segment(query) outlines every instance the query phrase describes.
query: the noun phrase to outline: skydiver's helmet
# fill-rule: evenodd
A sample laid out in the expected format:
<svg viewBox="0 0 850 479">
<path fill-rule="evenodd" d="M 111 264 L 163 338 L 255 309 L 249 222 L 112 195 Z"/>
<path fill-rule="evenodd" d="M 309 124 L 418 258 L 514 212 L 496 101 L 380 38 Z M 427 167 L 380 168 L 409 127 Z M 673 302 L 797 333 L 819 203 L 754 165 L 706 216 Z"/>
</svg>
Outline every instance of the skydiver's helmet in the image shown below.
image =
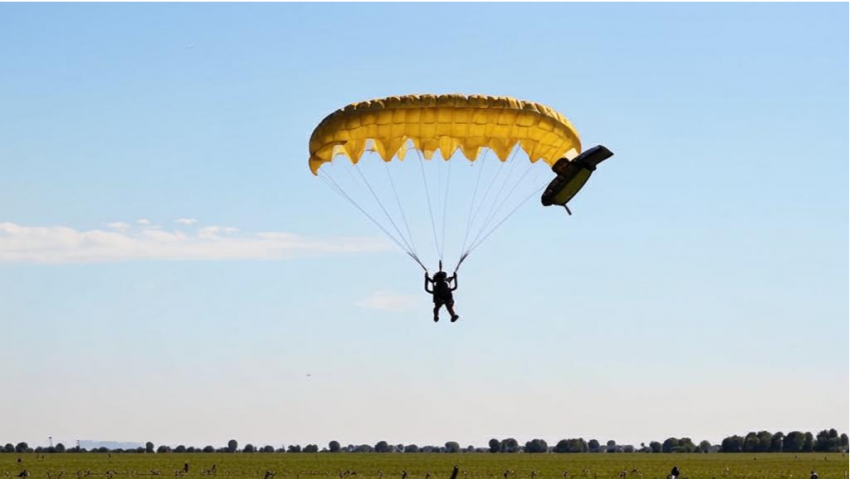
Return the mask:
<svg viewBox="0 0 850 479">
<path fill-rule="evenodd" d="M 442 271 L 440 271 L 434 274 L 434 281 L 446 281 L 447 277 L 446 273 Z"/>
</svg>

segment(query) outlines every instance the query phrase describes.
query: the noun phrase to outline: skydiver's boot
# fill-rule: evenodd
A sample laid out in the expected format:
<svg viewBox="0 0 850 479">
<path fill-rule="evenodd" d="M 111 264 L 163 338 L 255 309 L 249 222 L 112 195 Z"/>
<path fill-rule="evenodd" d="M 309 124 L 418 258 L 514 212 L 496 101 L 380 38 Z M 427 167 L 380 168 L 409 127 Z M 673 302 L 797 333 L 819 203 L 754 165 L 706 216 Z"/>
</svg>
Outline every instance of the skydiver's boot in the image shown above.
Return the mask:
<svg viewBox="0 0 850 479">
<path fill-rule="evenodd" d="M 451 314 L 451 321 L 452 323 L 456 322 L 459 318 L 459 316 L 455 311 L 453 307 L 454 306 L 447 305 L 448 312 Z"/>
<path fill-rule="evenodd" d="M 438 322 L 439 320 L 439 310 L 438 308 L 434 308 L 434 319 L 433 317 L 434 322 Z"/>
</svg>

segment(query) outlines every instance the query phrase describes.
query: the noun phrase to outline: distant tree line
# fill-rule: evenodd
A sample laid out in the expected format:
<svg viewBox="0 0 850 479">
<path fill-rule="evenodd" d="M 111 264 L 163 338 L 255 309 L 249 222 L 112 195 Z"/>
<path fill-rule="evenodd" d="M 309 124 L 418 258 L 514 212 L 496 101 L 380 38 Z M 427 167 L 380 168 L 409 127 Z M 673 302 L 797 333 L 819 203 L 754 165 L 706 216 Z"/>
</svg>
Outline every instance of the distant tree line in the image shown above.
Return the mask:
<svg viewBox="0 0 850 479">
<path fill-rule="evenodd" d="M 441 446 L 431 445 L 399 444 L 393 445 L 383 440 L 373 445 L 366 444 L 342 446 L 338 441 L 332 441 L 324 448 L 314 444 L 275 447 L 270 445 L 258 446 L 248 443 L 240 449 L 237 440 L 230 440 L 224 448 L 208 445 L 201 447 L 179 445 L 174 447 L 147 442 L 144 447 L 125 449 L 93 448 L 89 450 L 78 447 L 67 448 L 61 443 L 54 446 L 32 448 L 25 441 L 15 445 L 8 443 L 0 449 L 0 453 L 85 453 L 89 452 L 106 453 L 244 453 L 637 453 L 766 453 L 777 452 L 796 453 L 819 452 L 846 452 L 848 448 L 848 437 L 846 433 L 839 435 L 836 429 L 821 430 L 817 435 L 807 432 L 793 431 L 786 434 L 780 432 L 772 433 L 767 431 L 751 432 L 742 437 L 736 435 L 725 438 L 719 446 L 704 440 L 697 445 L 689 438 L 668 438 L 662 442 L 652 441 L 648 444 L 642 443 L 639 448 L 632 445 L 619 445 L 612 439 L 603 444 L 594 438 L 586 441 L 582 438 L 561 439 L 552 447 L 544 439 L 534 439 L 521 444 L 514 438 L 489 440 L 488 447 L 460 446 L 458 442 L 450 441 Z"/>
<path fill-rule="evenodd" d="M 839 435 L 836 429 L 821 430 L 816 436 L 809 432 L 792 431 L 786 435 L 781 432 L 771 433 L 767 431 L 751 432 L 743 437 L 735 435 L 726 438 L 721 442 L 720 452 L 741 453 L 788 452 L 835 452 L 848 451 L 848 437 L 846 433 Z"/>
</svg>

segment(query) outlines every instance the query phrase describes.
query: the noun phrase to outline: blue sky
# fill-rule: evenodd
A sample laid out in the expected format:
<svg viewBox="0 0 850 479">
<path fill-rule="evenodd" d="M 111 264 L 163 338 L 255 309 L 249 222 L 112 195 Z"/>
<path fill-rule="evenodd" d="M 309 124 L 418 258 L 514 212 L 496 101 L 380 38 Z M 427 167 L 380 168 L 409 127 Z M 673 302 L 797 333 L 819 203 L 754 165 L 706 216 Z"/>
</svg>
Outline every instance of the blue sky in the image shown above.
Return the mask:
<svg viewBox="0 0 850 479">
<path fill-rule="evenodd" d="M 412 4 L 219 4 L 33 5 L 0 5 L 0 364 L 0 380 L 13 394 L 0 395 L 0 442 L 90 439 L 221 445 L 229 438 L 263 444 L 395 442 L 484 444 L 492 436 L 555 439 L 579 436 L 630 443 L 687 435 L 697 440 L 756 430 L 815 430 L 848 425 L 848 4 Z M 307 141 L 314 126 L 328 113 L 355 100 L 418 92 L 510 95 L 548 104 L 573 120 L 586 146 L 603 143 L 615 151 L 572 204 L 574 216 L 530 202 L 468 260 L 456 296 L 463 319 L 455 325 L 430 321 L 430 298 L 421 292 L 421 271 L 307 169 Z"/>
</svg>

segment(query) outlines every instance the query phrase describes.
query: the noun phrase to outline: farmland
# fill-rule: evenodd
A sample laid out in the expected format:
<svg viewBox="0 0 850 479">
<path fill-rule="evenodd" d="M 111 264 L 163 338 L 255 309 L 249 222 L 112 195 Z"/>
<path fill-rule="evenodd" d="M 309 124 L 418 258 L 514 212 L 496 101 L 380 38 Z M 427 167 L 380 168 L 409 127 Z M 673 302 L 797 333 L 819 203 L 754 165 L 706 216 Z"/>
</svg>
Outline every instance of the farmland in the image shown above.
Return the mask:
<svg viewBox="0 0 850 479">
<path fill-rule="evenodd" d="M 383 454 L 321 453 L 317 454 L 245 453 L 176 453 L 154 454 L 118 453 L 46 454 L 10 454 L 0 454 L 0 479 L 14 479 L 26 469 L 31 479 L 130 479 L 134 477 L 147 479 L 183 477 L 187 479 L 240 478 L 264 479 L 268 470 L 276 479 L 401 479 L 405 470 L 409 479 L 449 479 L 454 464 L 460 467 L 459 479 L 505 479 L 506 470 L 508 479 L 578 479 L 619 478 L 622 471 L 627 471 L 627 479 L 664 478 L 675 464 L 682 470 L 681 479 L 733 479 L 738 478 L 763 479 L 807 479 L 814 468 L 822 479 L 847 479 L 848 460 L 845 454 L 639 454 L 470 454 Z M 189 463 L 189 473 L 182 472 L 185 463 Z M 215 464 L 215 473 L 210 472 Z"/>
</svg>

